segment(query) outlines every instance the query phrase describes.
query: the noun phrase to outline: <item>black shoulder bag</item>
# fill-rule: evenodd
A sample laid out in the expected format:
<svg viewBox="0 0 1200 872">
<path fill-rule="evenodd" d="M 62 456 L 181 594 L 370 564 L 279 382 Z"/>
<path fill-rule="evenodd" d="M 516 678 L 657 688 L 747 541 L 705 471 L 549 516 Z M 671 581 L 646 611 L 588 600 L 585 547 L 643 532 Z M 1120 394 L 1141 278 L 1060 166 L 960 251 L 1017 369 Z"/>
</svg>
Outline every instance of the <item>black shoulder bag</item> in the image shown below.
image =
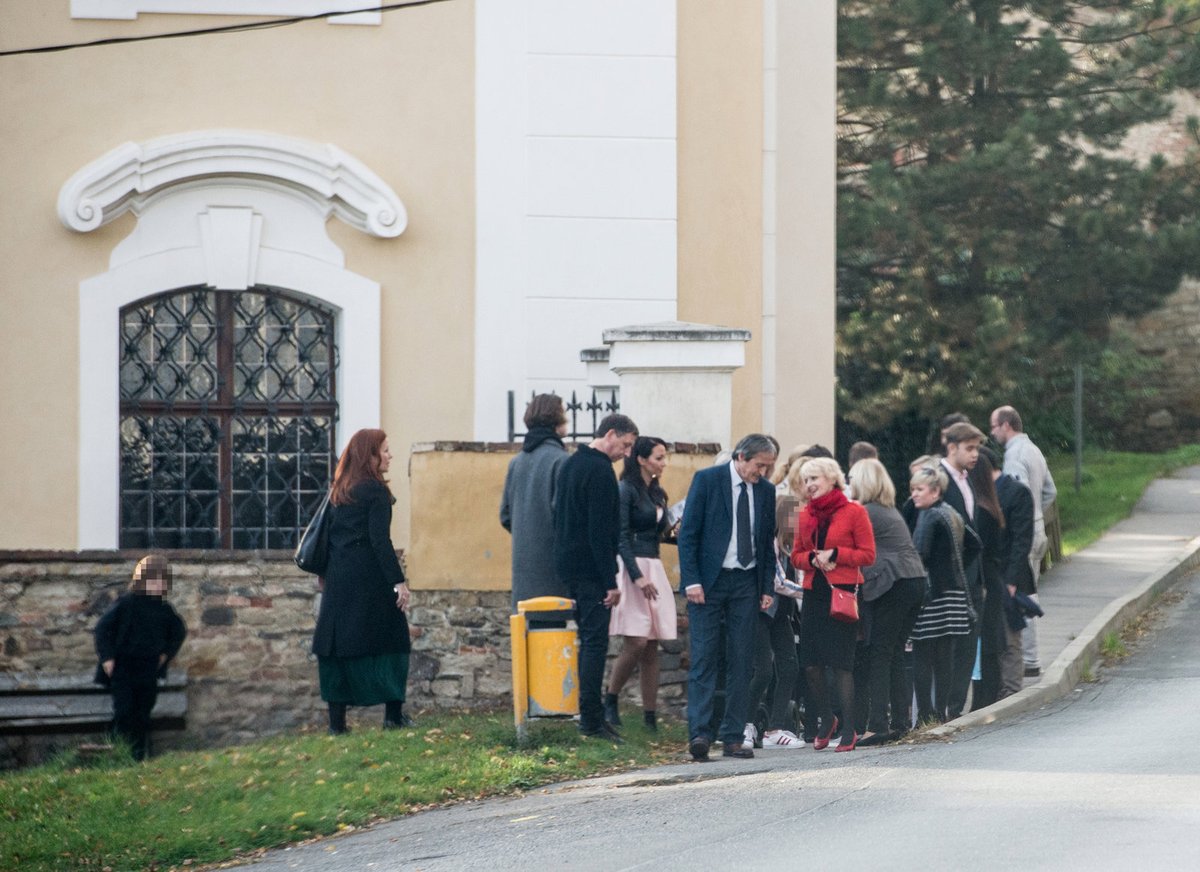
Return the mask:
<svg viewBox="0 0 1200 872">
<path fill-rule="evenodd" d="M 294 557 L 295 563 L 301 570 L 318 575 L 324 575 L 328 562 L 329 550 L 328 545 L 329 527 L 331 520 L 329 493 L 327 493 L 298 542 Z"/>
</svg>

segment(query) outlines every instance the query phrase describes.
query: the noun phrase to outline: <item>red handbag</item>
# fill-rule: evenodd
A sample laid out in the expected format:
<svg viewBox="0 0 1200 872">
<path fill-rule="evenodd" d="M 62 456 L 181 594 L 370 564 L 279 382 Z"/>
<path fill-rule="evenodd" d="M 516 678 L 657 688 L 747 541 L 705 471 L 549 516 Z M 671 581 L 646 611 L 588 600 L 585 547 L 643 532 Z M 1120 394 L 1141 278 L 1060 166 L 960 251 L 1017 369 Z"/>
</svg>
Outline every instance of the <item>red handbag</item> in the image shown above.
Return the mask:
<svg viewBox="0 0 1200 872">
<path fill-rule="evenodd" d="M 852 590 L 846 590 L 836 587 L 831 587 L 832 595 L 830 609 L 830 617 L 840 622 L 853 623 L 859 621 L 859 611 L 856 593 Z"/>
</svg>

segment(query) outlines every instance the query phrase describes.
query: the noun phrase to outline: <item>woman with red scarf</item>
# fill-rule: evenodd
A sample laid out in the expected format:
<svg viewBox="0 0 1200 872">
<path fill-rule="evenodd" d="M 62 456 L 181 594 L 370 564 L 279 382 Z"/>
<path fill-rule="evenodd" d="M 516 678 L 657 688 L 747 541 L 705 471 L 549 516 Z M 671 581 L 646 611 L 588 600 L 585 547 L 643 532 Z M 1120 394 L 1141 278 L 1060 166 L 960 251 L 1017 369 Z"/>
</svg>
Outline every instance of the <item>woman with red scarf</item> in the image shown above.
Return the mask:
<svg viewBox="0 0 1200 872">
<path fill-rule="evenodd" d="M 832 668 L 844 718 L 838 751 L 852 751 L 858 741 L 851 718 L 854 702 L 853 668 L 859 624 L 831 617 L 832 587 L 856 593 L 863 580 L 861 567 L 872 565 L 875 559 L 874 535 L 865 507 L 846 499 L 844 475 L 834 459 L 818 458 L 807 461 L 801 469 L 802 483 L 809 500 L 800 513 L 792 553 L 792 563 L 804 573 L 800 627 L 799 660 L 805 673 L 813 706 L 820 716 L 814 750 L 826 749 L 839 727 L 828 697 L 825 669 Z"/>
</svg>

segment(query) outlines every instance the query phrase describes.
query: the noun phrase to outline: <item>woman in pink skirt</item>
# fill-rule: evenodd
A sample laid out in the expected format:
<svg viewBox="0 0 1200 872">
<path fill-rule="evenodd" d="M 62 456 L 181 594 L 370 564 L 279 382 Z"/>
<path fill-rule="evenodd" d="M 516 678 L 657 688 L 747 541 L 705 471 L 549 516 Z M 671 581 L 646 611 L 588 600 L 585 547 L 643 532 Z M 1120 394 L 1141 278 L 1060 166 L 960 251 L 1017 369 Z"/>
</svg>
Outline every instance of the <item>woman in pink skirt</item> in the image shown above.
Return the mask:
<svg viewBox="0 0 1200 872">
<path fill-rule="evenodd" d="M 667 511 L 668 498 L 658 481 L 667 464 L 666 443 L 658 438 L 641 436 L 636 441 L 630 456 L 626 458 L 619 486 L 620 502 L 620 537 L 617 581 L 621 596 L 611 615 L 610 634 L 624 636 L 623 648 L 614 665 L 604 703 L 606 720 L 614 726 L 619 726 L 618 696 L 636 666 L 640 668 L 640 678 L 645 725 L 656 731 L 656 705 L 659 680 L 658 641 L 677 639 L 677 620 L 674 596 L 659 554 L 660 545 L 670 533 Z"/>
</svg>

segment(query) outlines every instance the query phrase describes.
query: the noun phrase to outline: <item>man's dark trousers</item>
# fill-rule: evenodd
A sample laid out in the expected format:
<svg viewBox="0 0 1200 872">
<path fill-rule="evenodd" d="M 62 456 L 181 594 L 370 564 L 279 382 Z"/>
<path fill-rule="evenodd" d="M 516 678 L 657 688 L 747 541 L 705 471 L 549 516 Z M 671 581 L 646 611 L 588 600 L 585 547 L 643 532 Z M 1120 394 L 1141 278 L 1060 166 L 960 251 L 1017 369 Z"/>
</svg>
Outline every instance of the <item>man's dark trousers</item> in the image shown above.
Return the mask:
<svg viewBox="0 0 1200 872">
<path fill-rule="evenodd" d="M 725 712 L 720 727 L 720 740 L 728 746 L 741 744 L 749 706 L 749 686 L 753 669 L 755 621 L 758 615 L 760 600 L 756 570 L 722 569 L 712 587 L 705 590 L 705 603 L 701 606 L 688 601 L 688 608 L 691 660 L 688 679 L 688 707 L 689 739 L 704 737 L 712 742 L 711 725 L 717 677 L 721 621 L 724 616 L 726 636 Z"/>
<path fill-rule="evenodd" d="M 576 603 L 576 620 L 579 644 L 578 660 L 580 728 L 584 733 L 599 730 L 603 724 L 602 688 L 609 641 L 610 608 L 602 603 L 608 590 L 588 582 L 569 582 L 568 586 Z"/>
</svg>

